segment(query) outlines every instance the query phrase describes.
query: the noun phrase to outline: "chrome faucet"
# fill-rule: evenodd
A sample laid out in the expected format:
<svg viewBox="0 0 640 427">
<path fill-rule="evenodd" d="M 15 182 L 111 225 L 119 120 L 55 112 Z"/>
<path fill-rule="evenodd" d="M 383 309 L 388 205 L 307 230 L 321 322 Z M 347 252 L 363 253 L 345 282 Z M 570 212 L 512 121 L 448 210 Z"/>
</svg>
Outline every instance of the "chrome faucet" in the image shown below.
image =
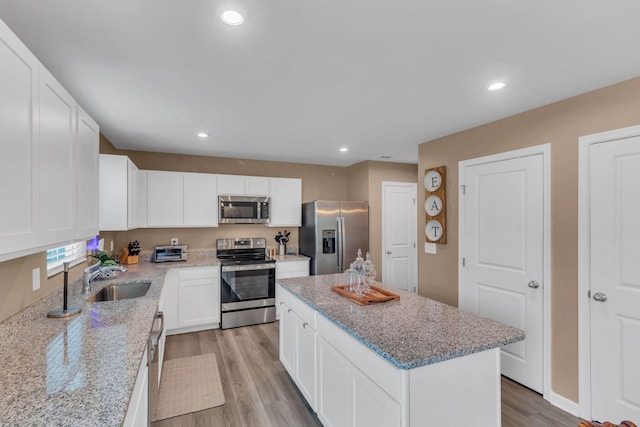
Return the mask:
<svg viewBox="0 0 640 427">
<path fill-rule="evenodd" d="M 99 262 L 89 267 L 84 270 L 84 278 L 83 293 L 91 293 L 91 282 L 95 277 L 104 272 L 108 271 L 117 270 L 123 272 L 127 271 L 127 267 L 117 266 L 119 265 L 111 266 L 101 266 Z"/>
</svg>

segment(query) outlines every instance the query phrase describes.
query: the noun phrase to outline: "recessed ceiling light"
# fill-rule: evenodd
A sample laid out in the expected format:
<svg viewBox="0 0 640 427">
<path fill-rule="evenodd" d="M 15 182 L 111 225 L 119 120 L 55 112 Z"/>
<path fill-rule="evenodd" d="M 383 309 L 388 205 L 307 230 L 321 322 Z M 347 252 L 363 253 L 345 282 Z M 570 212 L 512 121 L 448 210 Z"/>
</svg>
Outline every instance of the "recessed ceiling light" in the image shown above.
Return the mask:
<svg viewBox="0 0 640 427">
<path fill-rule="evenodd" d="M 222 21 L 230 25 L 236 26 L 242 24 L 244 20 L 243 16 L 237 11 L 233 10 L 227 10 L 222 13 L 221 16 Z"/>
<path fill-rule="evenodd" d="M 201 132 L 196 135 L 201 138 L 205 138 L 209 137 L 209 134 L 204 132 Z"/>
<path fill-rule="evenodd" d="M 501 81 L 497 81 L 499 82 L 495 82 L 488 85 L 487 89 L 490 91 L 494 91 L 499 90 L 505 87 L 506 85 L 507 84 Z"/>
<path fill-rule="evenodd" d="M 349 150 L 348 148 L 344 147 L 343 147 L 338 150 L 341 152 L 348 152 Z"/>
</svg>

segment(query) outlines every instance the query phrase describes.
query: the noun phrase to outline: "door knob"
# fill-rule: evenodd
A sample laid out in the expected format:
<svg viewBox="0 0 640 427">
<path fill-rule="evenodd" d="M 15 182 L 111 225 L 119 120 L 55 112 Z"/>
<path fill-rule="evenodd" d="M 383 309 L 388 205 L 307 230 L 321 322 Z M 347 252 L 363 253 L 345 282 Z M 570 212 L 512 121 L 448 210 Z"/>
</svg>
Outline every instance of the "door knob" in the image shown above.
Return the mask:
<svg viewBox="0 0 640 427">
<path fill-rule="evenodd" d="M 593 299 L 596 301 L 601 302 L 605 302 L 607 299 L 608 298 L 606 294 L 601 292 L 598 292 L 593 295 Z"/>
<path fill-rule="evenodd" d="M 391 250 L 387 250 L 386 253 L 390 255 L 391 253 L 392 255 L 392 251 Z"/>
<path fill-rule="evenodd" d="M 528 287 L 535 289 L 539 288 L 540 284 L 536 281 L 531 281 L 528 283 Z"/>
</svg>

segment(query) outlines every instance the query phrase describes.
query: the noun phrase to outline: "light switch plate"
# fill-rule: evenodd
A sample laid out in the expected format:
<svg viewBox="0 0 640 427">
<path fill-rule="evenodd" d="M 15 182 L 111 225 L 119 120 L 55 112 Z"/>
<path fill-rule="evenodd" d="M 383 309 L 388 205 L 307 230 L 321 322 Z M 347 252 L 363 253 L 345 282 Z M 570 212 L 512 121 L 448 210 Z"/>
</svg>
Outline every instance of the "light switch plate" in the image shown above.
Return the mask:
<svg viewBox="0 0 640 427">
<path fill-rule="evenodd" d="M 32 270 L 32 291 L 36 291 L 41 288 L 40 287 L 40 268 L 36 268 Z"/>
<path fill-rule="evenodd" d="M 436 244 L 434 243 L 425 242 L 425 246 L 424 249 L 425 253 L 432 254 L 436 254 Z"/>
</svg>

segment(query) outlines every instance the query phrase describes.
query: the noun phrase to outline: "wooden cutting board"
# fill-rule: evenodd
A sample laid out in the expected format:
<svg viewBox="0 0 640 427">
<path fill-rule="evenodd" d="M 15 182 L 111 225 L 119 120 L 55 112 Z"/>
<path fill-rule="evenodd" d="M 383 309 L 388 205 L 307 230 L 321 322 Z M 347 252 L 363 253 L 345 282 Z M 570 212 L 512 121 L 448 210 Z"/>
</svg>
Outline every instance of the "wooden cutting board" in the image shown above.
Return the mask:
<svg viewBox="0 0 640 427">
<path fill-rule="evenodd" d="M 347 298 L 356 303 L 362 305 L 367 305 L 373 303 L 378 303 L 393 300 L 400 300 L 400 296 L 384 289 L 375 286 L 371 286 L 371 291 L 359 295 L 353 292 L 345 290 L 345 285 L 331 286 L 331 290 L 342 296 Z"/>
</svg>

